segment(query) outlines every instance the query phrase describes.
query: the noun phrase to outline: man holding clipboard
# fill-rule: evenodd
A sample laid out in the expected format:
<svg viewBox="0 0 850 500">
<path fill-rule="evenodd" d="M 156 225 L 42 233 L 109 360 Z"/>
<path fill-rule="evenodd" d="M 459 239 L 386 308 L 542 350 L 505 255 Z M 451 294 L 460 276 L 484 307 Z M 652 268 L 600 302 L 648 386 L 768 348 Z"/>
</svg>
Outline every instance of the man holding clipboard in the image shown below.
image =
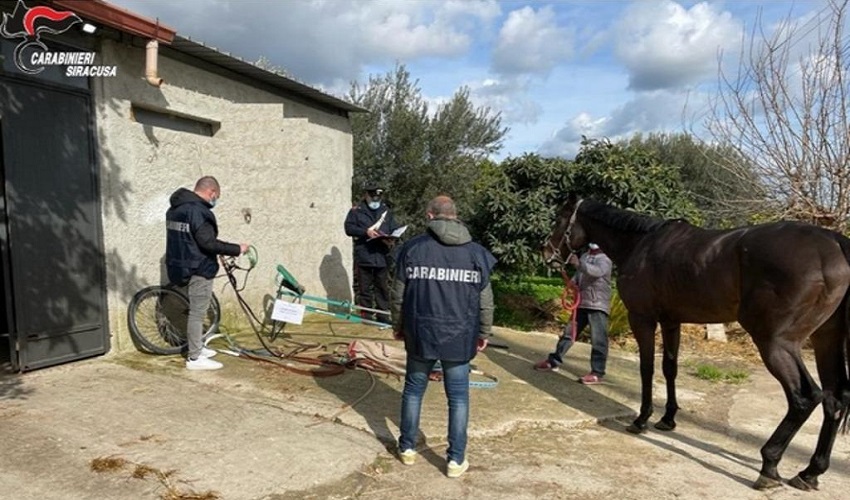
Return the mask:
<svg viewBox="0 0 850 500">
<path fill-rule="evenodd" d="M 389 208 L 383 202 L 383 189 L 377 183 L 369 182 L 364 185 L 364 196 L 360 203 L 353 207 L 346 217 L 344 227 L 347 235 L 354 238 L 354 273 L 356 301 L 359 306 L 384 311 L 389 311 L 388 255 L 397 239 L 405 230 L 407 226 L 398 226 Z M 376 320 L 389 325 L 391 319 L 385 314 L 378 314 Z M 372 319 L 372 313 L 364 310 L 363 317 Z"/>
</svg>

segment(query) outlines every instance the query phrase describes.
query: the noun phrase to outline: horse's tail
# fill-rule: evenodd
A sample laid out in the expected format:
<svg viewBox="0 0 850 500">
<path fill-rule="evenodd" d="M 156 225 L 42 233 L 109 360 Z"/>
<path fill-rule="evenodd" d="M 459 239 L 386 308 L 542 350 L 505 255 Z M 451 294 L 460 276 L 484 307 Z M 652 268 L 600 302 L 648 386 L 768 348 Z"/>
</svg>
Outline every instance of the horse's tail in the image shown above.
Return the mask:
<svg viewBox="0 0 850 500">
<path fill-rule="evenodd" d="M 839 426 L 840 432 L 844 435 L 846 435 L 848 431 L 848 419 L 850 416 L 850 387 L 845 387 L 839 395 L 839 400 L 841 407 L 839 416 L 840 428 Z M 850 339 L 845 338 L 845 362 L 848 366 L 848 370 L 850 370 Z M 850 307 L 846 307 L 845 311 L 850 310 Z M 850 323 L 845 323 L 845 325 L 850 325 Z"/>
<path fill-rule="evenodd" d="M 840 388 L 840 393 L 837 395 L 840 406 L 839 420 L 840 424 L 839 430 L 843 434 L 847 434 L 848 430 L 848 420 L 850 420 L 850 386 L 847 386 L 850 375 L 850 288 L 848 288 L 843 301 L 845 316 L 845 336 L 844 341 L 845 367 L 845 376 L 840 378 L 844 381 L 845 387 Z M 850 239 L 841 235 L 836 233 L 837 240 L 850 266 Z"/>
</svg>

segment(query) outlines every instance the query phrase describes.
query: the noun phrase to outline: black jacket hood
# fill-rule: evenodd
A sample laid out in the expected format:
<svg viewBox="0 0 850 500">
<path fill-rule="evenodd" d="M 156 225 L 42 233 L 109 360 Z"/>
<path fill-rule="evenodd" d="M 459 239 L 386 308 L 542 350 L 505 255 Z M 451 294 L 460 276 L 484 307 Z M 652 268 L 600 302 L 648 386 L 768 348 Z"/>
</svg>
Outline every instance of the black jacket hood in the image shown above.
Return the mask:
<svg viewBox="0 0 850 500">
<path fill-rule="evenodd" d="M 187 203 L 200 202 L 209 207 L 211 206 L 208 202 L 195 193 L 195 192 L 185 188 L 180 188 L 172 194 L 170 198 L 170 206 L 173 208 Z"/>
</svg>

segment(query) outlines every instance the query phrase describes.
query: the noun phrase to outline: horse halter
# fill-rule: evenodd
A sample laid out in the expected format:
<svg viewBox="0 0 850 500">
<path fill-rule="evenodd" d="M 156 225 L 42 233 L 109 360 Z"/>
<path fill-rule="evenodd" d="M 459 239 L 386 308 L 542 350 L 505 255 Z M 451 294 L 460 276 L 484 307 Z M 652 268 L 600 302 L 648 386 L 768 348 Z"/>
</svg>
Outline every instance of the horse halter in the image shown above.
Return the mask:
<svg viewBox="0 0 850 500">
<path fill-rule="evenodd" d="M 551 239 L 547 239 L 546 244 L 552 249 L 552 255 L 546 260 L 545 264 L 549 265 L 554 262 L 557 262 L 562 265 L 566 263 L 560 252 L 560 248 L 565 244 L 571 255 L 577 253 L 570 245 L 569 241 L 573 227 L 575 224 L 579 207 L 584 200 L 580 199 L 576 204 L 569 221 L 567 227 L 562 235 L 562 237 L 557 246 L 556 246 L 551 243 Z"/>
</svg>

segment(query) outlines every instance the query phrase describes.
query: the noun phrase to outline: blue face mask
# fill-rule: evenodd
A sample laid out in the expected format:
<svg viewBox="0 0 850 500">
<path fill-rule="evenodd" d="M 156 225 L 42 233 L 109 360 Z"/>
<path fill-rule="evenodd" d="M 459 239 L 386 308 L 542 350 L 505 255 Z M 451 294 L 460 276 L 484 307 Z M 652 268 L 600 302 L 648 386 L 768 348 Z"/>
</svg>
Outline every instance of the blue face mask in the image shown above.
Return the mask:
<svg viewBox="0 0 850 500">
<path fill-rule="evenodd" d="M 377 210 L 380 207 L 381 203 L 380 201 L 369 201 L 367 204 L 369 208 L 373 210 Z"/>
<path fill-rule="evenodd" d="M 214 208 L 216 206 L 218 199 L 219 198 L 211 198 L 209 201 L 211 208 Z"/>
</svg>

